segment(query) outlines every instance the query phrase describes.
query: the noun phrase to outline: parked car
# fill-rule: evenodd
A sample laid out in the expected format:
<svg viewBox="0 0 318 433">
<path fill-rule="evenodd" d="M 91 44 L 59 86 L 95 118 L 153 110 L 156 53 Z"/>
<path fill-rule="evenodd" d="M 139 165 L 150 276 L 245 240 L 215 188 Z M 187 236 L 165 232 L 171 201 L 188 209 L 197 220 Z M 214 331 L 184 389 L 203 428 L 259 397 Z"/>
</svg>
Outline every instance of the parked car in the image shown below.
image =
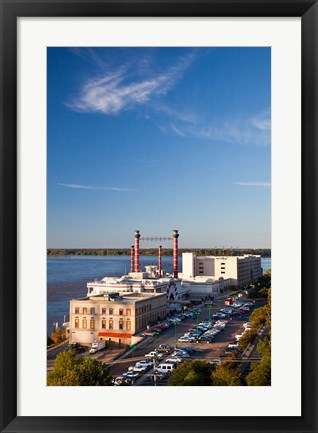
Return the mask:
<svg viewBox="0 0 318 433">
<path fill-rule="evenodd" d="M 230 354 L 234 352 L 239 353 L 239 349 L 237 348 L 231 348 L 227 347 L 225 351 L 226 356 L 228 354 Z"/>
<path fill-rule="evenodd" d="M 138 361 L 137 364 L 140 365 L 148 367 L 150 367 L 154 364 L 153 363 L 152 359 L 146 358 L 148 359 Z"/>
<path fill-rule="evenodd" d="M 178 341 L 181 342 L 188 342 L 193 341 L 194 337 L 187 336 L 183 336 L 179 338 Z"/>
<path fill-rule="evenodd" d="M 146 371 L 150 368 L 151 365 L 150 364 L 144 365 L 146 364 L 140 364 L 138 363 L 134 366 L 132 366 L 128 367 L 128 371 L 136 372 L 138 373 L 142 373 Z"/>
<path fill-rule="evenodd" d="M 174 349 L 173 347 L 168 344 L 160 344 L 158 348 L 158 352 L 167 353 L 171 353 Z"/>
<path fill-rule="evenodd" d="M 113 383 L 115 386 L 124 385 L 122 384 L 131 385 L 135 382 L 130 378 L 122 376 L 118 376 L 113 381 Z"/>
<path fill-rule="evenodd" d="M 236 317 L 241 316 L 241 313 L 240 312 L 235 310 L 235 312 L 234 310 L 231 314 L 231 316 Z"/>
<path fill-rule="evenodd" d="M 146 354 L 145 355 L 146 358 L 162 358 L 164 355 L 161 353 L 157 351 L 152 351 Z"/>
<path fill-rule="evenodd" d="M 183 347 L 183 350 L 189 353 L 190 354 L 191 354 L 195 353 L 195 349 L 190 346 L 185 346 L 187 347 Z"/>
<path fill-rule="evenodd" d="M 238 342 L 236 341 L 231 343 L 228 345 L 228 348 L 238 348 L 239 346 L 238 347 Z"/>
<path fill-rule="evenodd" d="M 227 317 L 226 314 L 220 312 L 213 314 L 213 316 L 211 317 L 216 318 L 222 318 L 220 319 L 225 318 Z"/>
<path fill-rule="evenodd" d="M 172 357 L 165 360 L 167 362 L 172 363 L 179 364 L 183 362 L 183 359 L 176 356 L 174 357 Z"/>
<path fill-rule="evenodd" d="M 221 359 L 219 358 L 215 358 L 211 360 L 210 363 L 210 364 L 215 365 L 221 365 Z"/>
<path fill-rule="evenodd" d="M 139 378 L 139 373 L 137 372 L 132 371 L 128 371 L 128 372 L 123 373 L 123 377 L 124 375 L 125 377 L 133 379 L 133 380 L 137 378 L 138 376 Z"/>
<path fill-rule="evenodd" d="M 212 342 L 213 342 L 214 338 L 212 335 L 208 336 L 202 335 L 204 336 L 199 337 L 196 341 L 199 343 L 204 342 L 204 343 L 208 343 L 208 344 Z"/>
<path fill-rule="evenodd" d="M 167 374 L 156 372 L 151 374 L 150 375 L 149 373 L 148 378 L 155 381 L 156 380 L 161 380 L 165 378 L 166 376 L 167 378 Z"/>
<path fill-rule="evenodd" d="M 176 368 L 176 364 L 175 363 L 163 362 L 156 367 L 155 371 L 161 373 L 168 373 L 170 374 Z"/>
</svg>

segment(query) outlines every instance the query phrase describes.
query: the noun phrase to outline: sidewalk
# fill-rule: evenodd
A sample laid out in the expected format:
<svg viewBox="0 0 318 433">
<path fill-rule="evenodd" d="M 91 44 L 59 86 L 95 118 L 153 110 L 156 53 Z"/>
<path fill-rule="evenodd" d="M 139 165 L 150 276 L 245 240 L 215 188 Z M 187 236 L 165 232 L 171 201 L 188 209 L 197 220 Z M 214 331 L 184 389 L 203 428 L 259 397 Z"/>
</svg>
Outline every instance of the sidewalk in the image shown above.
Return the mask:
<svg viewBox="0 0 318 433">
<path fill-rule="evenodd" d="M 97 359 L 103 362 L 103 363 L 110 364 L 117 358 L 121 355 L 125 353 L 127 349 L 123 348 L 115 348 L 108 350 L 100 355 L 98 358 L 94 358 Z"/>
</svg>

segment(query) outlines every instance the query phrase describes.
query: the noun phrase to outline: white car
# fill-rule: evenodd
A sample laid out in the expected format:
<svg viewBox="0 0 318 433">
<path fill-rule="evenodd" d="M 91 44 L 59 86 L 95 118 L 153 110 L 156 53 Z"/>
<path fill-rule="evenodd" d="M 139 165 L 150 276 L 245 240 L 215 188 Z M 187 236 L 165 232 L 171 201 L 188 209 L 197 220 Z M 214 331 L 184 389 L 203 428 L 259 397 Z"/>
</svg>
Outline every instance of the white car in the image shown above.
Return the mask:
<svg viewBox="0 0 318 433">
<path fill-rule="evenodd" d="M 128 371 L 136 372 L 141 373 L 145 372 L 150 366 L 150 364 L 146 365 L 141 365 L 137 363 L 135 366 L 130 366 L 128 369 Z"/>
<path fill-rule="evenodd" d="M 175 354 L 176 355 L 172 354 L 171 357 L 172 357 L 176 356 L 180 358 L 186 358 L 190 357 L 189 353 L 188 353 L 185 351 L 181 351 Z"/>
<path fill-rule="evenodd" d="M 236 343 L 230 343 L 228 346 L 228 348 L 238 348 L 239 346 L 238 347 L 238 342 L 234 342 Z"/>
<path fill-rule="evenodd" d="M 165 362 L 177 364 L 179 364 L 183 362 L 183 359 L 176 356 L 176 357 L 166 359 Z"/>
<path fill-rule="evenodd" d="M 146 354 L 145 355 L 146 358 L 163 358 L 164 355 L 161 353 L 154 351 L 152 351 Z"/>
<path fill-rule="evenodd" d="M 235 334 L 235 339 L 239 341 L 243 336 L 243 334 L 237 334 L 236 336 Z"/>
<path fill-rule="evenodd" d="M 221 359 L 219 358 L 215 358 L 211 360 L 210 363 L 210 364 L 215 365 L 221 365 Z"/>
<path fill-rule="evenodd" d="M 128 372 L 123 373 L 123 377 L 124 375 L 126 379 L 127 378 L 136 379 L 139 375 L 139 373 L 137 372 L 128 371 Z"/>
<path fill-rule="evenodd" d="M 153 363 L 151 359 L 144 359 L 146 360 L 141 360 L 136 363 L 136 365 L 139 364 L 137 365 L 151 366 Z"/>
</svg>

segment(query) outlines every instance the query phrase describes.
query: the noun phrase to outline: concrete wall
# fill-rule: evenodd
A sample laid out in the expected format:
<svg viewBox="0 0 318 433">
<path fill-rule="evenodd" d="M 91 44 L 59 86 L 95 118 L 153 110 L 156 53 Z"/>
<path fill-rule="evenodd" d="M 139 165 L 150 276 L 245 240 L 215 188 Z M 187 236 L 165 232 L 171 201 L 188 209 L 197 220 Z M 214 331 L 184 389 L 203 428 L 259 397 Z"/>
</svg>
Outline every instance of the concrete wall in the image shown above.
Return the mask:
<svg viewBox="0 0 318 433">
<path fill-rule="evenodd" d="M 194 270 L 195 264 L 195 257 L 194 253 L 182 253 L 182 274 L 184 278 L 191 278 L 195 276 L 195 268 Z"/>
<path fill-rule="evenodd" d="M 195 261 L 195 276 L 201 276 L 199 275 L 210 276 L 214 276 L 215 274 L 215 258 L 213 257 L 197 257 Z"/>
</svg>

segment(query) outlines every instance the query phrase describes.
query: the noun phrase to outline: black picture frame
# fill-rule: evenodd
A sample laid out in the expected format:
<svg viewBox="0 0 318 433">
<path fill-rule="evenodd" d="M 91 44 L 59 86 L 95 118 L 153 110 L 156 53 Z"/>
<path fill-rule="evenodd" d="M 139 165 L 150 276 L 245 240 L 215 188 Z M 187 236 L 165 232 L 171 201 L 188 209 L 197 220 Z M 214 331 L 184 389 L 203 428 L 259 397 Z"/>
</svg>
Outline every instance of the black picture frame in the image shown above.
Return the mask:
<svg viewBox="0 0 318 433">
<path fill-rule="evenodd" d="M 161 432 L 209 432 L 317 432 L 317 306 L 317 142 L 317 123 L 318 119 L 317 104 L 317 62 L 318 8 L 316 0 L 251 0 L 163 1 L 144 1 L 66 0 L 62 1 L 50 0 L 35 1 L 29 0 L 0 0 L 1 8 L 1 108 L 1 145 L 0 149 L 1 219 L 0 252 L 1 318 L 1 432 L 130 432 L 134 431 Z M 207 16 L 224 17 L 301 17 L 302 57 L 301 63 L 302 83 L 302 144 L 301 155 L 302 183 L 301 187 L 302 199 L 302 242 L 301 280 L 302 300 L 302 415 L 298 417 L 242 417 L 80 417 L 17 417 L 17 349 L 16 345 L 17 323 L 17 140 L 17 17 L 59 17 L 125 16 L 132 17 L 170 16 L 193 17 Z M 288 354 L 289 362 L 292 362 L 292 354 Z"/>
</svg>

